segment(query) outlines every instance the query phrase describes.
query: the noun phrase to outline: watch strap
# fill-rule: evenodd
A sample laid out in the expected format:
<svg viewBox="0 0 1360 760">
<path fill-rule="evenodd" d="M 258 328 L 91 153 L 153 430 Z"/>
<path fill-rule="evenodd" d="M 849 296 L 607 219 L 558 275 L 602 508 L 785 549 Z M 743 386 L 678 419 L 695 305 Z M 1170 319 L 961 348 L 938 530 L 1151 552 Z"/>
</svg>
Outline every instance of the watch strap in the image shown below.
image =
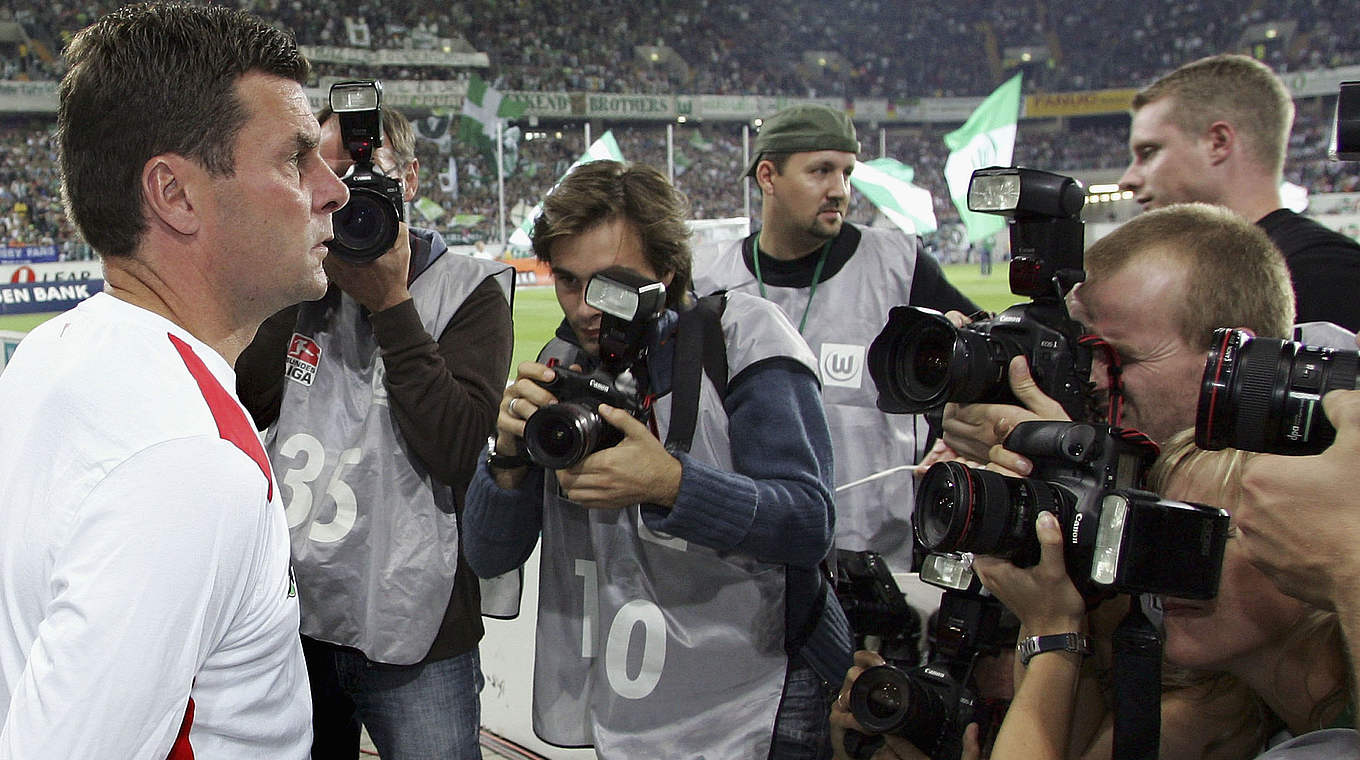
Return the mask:
<svg viewBox="0 0 1360 760">
<path fill-rule="evenodd" d="M 1033 636 L 1026 638 L 1017 644 L 1017 655 L 1023 665 L 1027 666 L 1029 662 L 1035 655 L 1051 651 L 1065 651 L 1084 656 L 1089 656 L 1093 651 L 1091 638 L 1085 634 L 1074 632 L 1067 633 Z"/>
<path fill-rule="evenodd" d="M 496 435 L 488 436 L 488 441 L 486 462 L 488 467 L 498 469 L 514 469 L 528 465 L 530 461 L 523 453 L 511 454 L 499 454 L 496 449 Z"/>
</svg>

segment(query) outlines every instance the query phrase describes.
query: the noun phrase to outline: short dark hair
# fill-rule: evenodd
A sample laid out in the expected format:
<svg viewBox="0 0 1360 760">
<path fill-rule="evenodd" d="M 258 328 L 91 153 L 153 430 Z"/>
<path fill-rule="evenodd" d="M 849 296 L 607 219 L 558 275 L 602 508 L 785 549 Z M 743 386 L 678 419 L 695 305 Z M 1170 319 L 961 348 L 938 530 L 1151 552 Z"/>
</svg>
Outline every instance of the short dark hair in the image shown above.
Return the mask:
<svg viewBox="0 0 1360 760">
<path fill-rule="evenodd" d="M 1131 262 L 1145 256 L 1161 256 L 1183 262 L 1187 277 L 1176 317 L 1182 339 L 1192 347 L 1208 350 L 1216 327 L 1247 327 L 1260 337 L 1291 338 L 1296 305 L 1285 258 L 1262 229 L 1222 207 L 1200 203 L 1174 204 L 1138 215 L 1088 247 L 1083 258 L 1088 282 L 1097 282 L 1116 275 Z"/>
<path fill-rule="evenodd" d="M 1165 75 L 1136 94 L 1131 105 L 1134 112 L 1153 102 L 1169 98 L 1172 104 L 1171 117 L 1178 128 L 1187 135 L 1198 136 L 1215 121 L 1226 120 L 1243 136 L 1248 151 L 1260 165 L 1279 175 L 1283 166 L 1288 140 L 1294 117 L 1294 107 L 1288 91 L 1278 76 L 1265 64 L 1242 54 L 1220 54 L 1190 62 Z"/>
<path fill-rule="evenodd" d="M 311 69 L 290 35 L 247 13 L 225 7 L 167 3 L 146 3 L 119 8 L 76 34 L 63 52 L 68 69 L 59 86 L 58 143 L 64 200 L 67 211 L 87 242 L 103 256 L 128 256 L 136 250 L 147 227 L 140 187 L 142 169 L 150 158 L 165 153 L 179 154 L 195 161 L 213 176 L 232 176 L 235 167 L 234 142 L 249 115 L 234 89 L 241 76 L 255 70 L 305 83 Z"/>
<path fill-rule="evenodd" d="M 382 112 L 383 120 L 384 145 L 392 149 L 403 168 L 416 159 L 414 130 L 408 118 L 396 109 L 384 107 Z M 316 116 L 320 124 L 324 125 L 335 113 L 327 103 Z"/>
<path fill-rule="evenodd" d="M 667 304 L 673 307 L 685 303 L 690 284 L 692 264 L 687 219 L 690 202 L 657 170 L 647 165 L 601 160 L 580 165 L 567 174 L 544 200 L 542 212 L 535 220 L 532 233 L 532 247 L 538 259 L 551 264 L 550 247 L 555 240 L 584 233 L 614 219 L 624 219 L 641 237 L 645 259 L 660 276 L 673 275 L 667 290 Z"/>
<path fill-rule="evenodd" d="M 791 152 L 766 152 L 758 157 L 756 164 L 758 165 L 760 161 L 770 161 L 776 174 L 782 175 L 791 156 L 795 154 Z"/>
</svg>

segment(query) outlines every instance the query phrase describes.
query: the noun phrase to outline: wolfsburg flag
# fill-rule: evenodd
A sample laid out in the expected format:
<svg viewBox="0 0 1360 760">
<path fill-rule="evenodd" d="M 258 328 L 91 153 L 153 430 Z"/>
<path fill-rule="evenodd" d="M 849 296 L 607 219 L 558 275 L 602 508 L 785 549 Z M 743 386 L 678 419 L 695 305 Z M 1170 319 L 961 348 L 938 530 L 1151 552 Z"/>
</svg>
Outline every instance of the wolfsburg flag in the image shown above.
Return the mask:
<svg viewBox="0 0 1360 760">
<path fill-rule="evenodd" d="M 606 131 L 601 137 L 594 141 L 585 154 L 569 167 L 563 178 L 579 165 L 599 160 L 607 160 L 624 161 L 622 153 L 611 131 Z M 541 201 L 525 216 L 523 221 L 510 237 L 509 246 L 525 249 L 531 247 L 530 235 L 534 222 L 542 209 Z M 560 177 L 553 189 L 561 182 Z"/>
<path fill-rule="evenodd" d="M 480 144 L 483 150 L 494 156 L 496 143 L 496 123 L 498 119 L 514 119 L 522 115 L 526 107 L 522 102 L 506 101 L 500 92 L 488 86 L 477 74 L 473 73 L 469 82 L 468 91 L 463 104 L 460 122 L 460 136 L 463 140 L 476 144 Z"/>
<path fill-rule="evenodd" d="M 1021 96 L 1021 74 L 1016 74 L 983 101 L 962 127 L 944 136 L 944 142 L 951 152 L 943 169 L 952 199 L 966 227 L 969 241 L 976 241 L 994 234 L 1005 227 L 1005 218 L 995 215 L 975 213 L 967 209 L 967 191 L 972 172 L 979 168 L 1011 165 Z"/>
<path fill-rule="evenodd" d="M 869 199 L 890 220 L 909 235 L 923 235 L 937 229 L 932 199 L 929 191 L 912 183 L 915 169 L 891 158 L 881 158 L 866 162 L 857 162 L 850 179 L 855 188 Z"/>
</svg>

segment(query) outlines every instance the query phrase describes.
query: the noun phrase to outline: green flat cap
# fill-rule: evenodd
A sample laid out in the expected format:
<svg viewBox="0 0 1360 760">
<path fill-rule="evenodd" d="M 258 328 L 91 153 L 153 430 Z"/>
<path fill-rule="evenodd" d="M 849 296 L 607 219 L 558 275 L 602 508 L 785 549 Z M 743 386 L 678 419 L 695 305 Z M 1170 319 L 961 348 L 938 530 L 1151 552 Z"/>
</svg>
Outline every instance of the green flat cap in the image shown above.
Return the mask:
<svg viewBox="0 0 1360 760">
<path fill-rule="evenodd" d="M 853 123 L 844 112 L 822 105 L 809 104 L 790 106 L 779 111 L 764 122 L 755 139 L 754 156 L 744 176 L 754 176 L 756 168 L 764 153 L 785 153 L 830 150 L 858 153 L 860 148 Z"/>
</svg>

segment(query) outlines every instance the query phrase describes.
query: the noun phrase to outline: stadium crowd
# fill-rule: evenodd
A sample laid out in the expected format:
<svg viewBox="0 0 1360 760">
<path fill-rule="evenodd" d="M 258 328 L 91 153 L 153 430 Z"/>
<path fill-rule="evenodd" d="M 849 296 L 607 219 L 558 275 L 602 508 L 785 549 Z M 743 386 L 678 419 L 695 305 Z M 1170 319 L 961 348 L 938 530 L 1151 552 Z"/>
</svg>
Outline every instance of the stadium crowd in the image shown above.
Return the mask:
<svg viewBox="0 0 1360 760">
<path fill-rule="evenodd" d="M 1027 92 L 1138 86 L 1159 72 L 1209 51 L 1243 47 L 1245 30 L 1276 19 L 1293 21 L 1293 33 L 1256 51 L 1279 72 L 1360 62 L 1360 43 L 1343 34 L 1321 0 L 1285 0 L 1266 8 L 1217 0 L 1149 3 L 1134 13 L 1103 0 L 1061 14 L 1038 0 L 945 6 L 857 0 L 833 8 L 778 6 L 754 14 L 748 7 L 703 0 L 663 5 L 607 1 L 583 7 L 560 0 L 421 2 L 399 5 L 350 0 L 318 5 L 282 0 L 241 0 L 238 4 L 293 31 L 301 44 L 353 46 L 356 40 L 374 49 L 446 48 L 460 52 L 485 51 L 491 59 L 487 79 L 506 90 L 873 96 L 877 97 L 976 95 L 990 91 L 1008 66 L 1023 65 Z M 60 214 L 48 123 L 24 117 L 4 123 L 0 228 L 6 242 L 25 244 L 59 241 L 74 233 Z M 494 159 L 446 139 L 419 142 L 423 194 L 447 212 L 431 221 L 460 242 L 499 239 Z M 684 125 L 674 131 L 674 181 L 689 195 L 696 219 L 743 214 L 740 126 L 732 124 Z M 0 21 L 18 21 L 30 41 L 2 48 L 5 79 L 43 80 L 60 76 L 55 54 L 74 31 L 121 3 L 105 0 L 29 4 L 7 0 L 0 4 Z M 1065 171 L 1118 168 L 1127 162 L 1125 122 L 1108 118 L 1094 126 L 1021 123 L 1014 162 Z M 507 164 L 506 203 L 512 228 L 585 148 L 579 125 L 557 125 L 513 146 Z M 1324 161 L 1328 104 L 1299 110 L 1285 177 L 1313 192 L 1350 191 L 1360 180 L 1351 167 Z M 957 219 L 942 177 L 945 126 L 888 127 L 885 153 L 916 168 L 916 182 L 931 191 L 940 223 Z M 613 126 L 625 158 L 666 167 L 664 126 Z M 313 76 L 361 75 L 405 79 L 458 79 L 469 70 L 440 67 L 384 67 L 376 71 L 322 63 Z M 667 45 L 679 58 L 621 60 L 618 51 Z M 901 62 L 927 48 L 932 60 L 987 61 L 987 66 L 930 66 Z M 1046 50 L 1030 64 L 1010 60 L 1006 50 Z M 856 219 L 873 215 L 867 203 L 857 198 Z M 870 139 L 861 158 L 878 155 Z"/>
<path fill-rule="evenodd" d="M 1134 86 L 1150 80 L 1158 72 L 1209 52 L 1241 48 L 1257 41 L 1243 35 L 1255 24 L 1293 21 L 1293 33 L 1260 40 L 1262 58 L 1279 72 L 1360 62 L 1360 46 L 1325 0 L 1283 0 L 1271 4 L 1210 0 L 1145 2 L 1133 13 L 1119 0 L 1096 0 L 1062 11 L 1041 0 L 903 4 L 874 0 L 853 0 L 833 6 L 776 6 L 754 12 L 749 6 L 702 0 L 654 5 L 611 0 L 585 5 L 564 0 L 466 0 L 449 4 L 427 0 L 398 4 L 351 0 L 316 4 L 282 0 L 239 0 L 238 4 L 293 31 L 302 45 L 365 45 L 374 49 L 447 47 L 457 51 L 486 51 L 496 83 L 504 89 L 890 97 L 973 95 L 988 91 L 1001 77 L 1009 49 L 1043 50 L 1026 67 L 1028 90 L 1061 91 Z M 108 0 L 79 0 L 38 4 L 8 0 L 0 5 L 0 17 L 18 20 L 37 45 L 5 63 L 10 75 L 33 79 L 56 77 L 55 53 L 74 30 L 121 3 Z M 364 73 L 372 77 L 446 79 L 463 75 L 446 67 L 423 67 Z M 627 56 L 641 46 L 667 46 L 679 60 Z M 911 61 L 978 61 L 986 65 L 912 65 Z M 320 75 L 349 73 L 335 66 L 322 65 Z"/>
</svg>

